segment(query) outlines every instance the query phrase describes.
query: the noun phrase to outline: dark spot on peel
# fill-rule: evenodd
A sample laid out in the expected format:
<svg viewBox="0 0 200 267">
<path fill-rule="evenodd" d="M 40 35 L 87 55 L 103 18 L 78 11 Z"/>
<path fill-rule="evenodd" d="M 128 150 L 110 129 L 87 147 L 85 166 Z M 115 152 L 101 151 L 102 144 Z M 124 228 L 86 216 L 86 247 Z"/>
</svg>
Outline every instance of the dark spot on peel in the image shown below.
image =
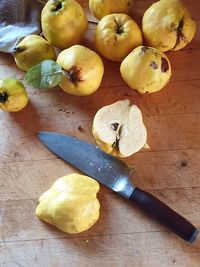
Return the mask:
<svg viewBox="0 0 200 267">
<path fill-rule="evenodd" d="M 144 54 L 149 48 L 150 47 L 145 46 L 144 45 L 141 49 Z"/>
<path fill-rule="evenodd" d="M 165 73 L 169 70 L 169 64 L 166 58 L 161 57 L 161 70 L 164 74 Z"/>
<path fill-rule="evenodd" d="M 158 69 L 158 64 L 154 61 L 153 60 L 150 64 L 150 66 L 154 69 Z"/>
<path fill-rule="evenodd" d="M 53 7 L 52 6 L 52 11 L 55 12 L 60 11 L 58 10 L 62 9 L 62 2 L 56 1 L 55 0 Z"/>
<path fill-rule="evenodd" d="M 118 127 L 119 127 L 119 123 L 113 123 L 112 122 L 111 127 L 114 131 L 117 131 Z"/>
<path fill-rule="evenodd" d="M 13 56 L 17 54 L 18 53 L 20 53 L 26 50 L 25 49 L 24 47 L 16 47 L 18 46 L 14 47 L 13 51 L 12 49 L 12 54 Z"/>
<path fill-rule="evenodd" d="M 81 77 L 80 73 L 81 75 L 81 70 L 76 66 L 72 66 L 68 71 L 64 70 L 63 70 L 67 77 L 70 81 L 76 84 L 78 82 L 82 81 Z"/>
<path fill-rule="evenodd" d="M 183 40 L 187 42 L 187 39 L 186 41 L 185 37 L 182 32 L 184 24 L 184 18 L 182 18 L 179 23 L 178 27 L 175 29 L 176 31 L 177 36 L 175 45 L 174 45 L 173 49 L 174 49 L 179 45 L 181 40 Z"/>
</svg>

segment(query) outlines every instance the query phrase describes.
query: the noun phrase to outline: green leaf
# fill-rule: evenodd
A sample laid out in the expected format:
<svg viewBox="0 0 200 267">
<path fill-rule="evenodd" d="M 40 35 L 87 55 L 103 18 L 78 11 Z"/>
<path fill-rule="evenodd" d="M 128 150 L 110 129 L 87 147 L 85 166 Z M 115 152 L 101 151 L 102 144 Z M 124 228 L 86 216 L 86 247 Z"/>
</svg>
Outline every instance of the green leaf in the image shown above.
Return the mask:
<svg viewBox="0 0 200 267">
<path fill-rule="evenodd" d="M 59 64 L 52 60 L 45 60 L 30 68 L 27 72 L 24 78 L 27 84 L 36 88 L 43 89 L 53 88 L 54 87 L 60 83 L 63 77 L 62 70 Z"/>
</svg>

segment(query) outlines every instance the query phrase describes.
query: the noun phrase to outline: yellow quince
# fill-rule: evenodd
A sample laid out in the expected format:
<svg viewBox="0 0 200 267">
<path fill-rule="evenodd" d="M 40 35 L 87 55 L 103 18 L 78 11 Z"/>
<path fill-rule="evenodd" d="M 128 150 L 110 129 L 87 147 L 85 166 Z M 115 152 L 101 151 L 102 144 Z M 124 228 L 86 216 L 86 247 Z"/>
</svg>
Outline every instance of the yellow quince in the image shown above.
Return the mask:
<svg viewBox="0 0 200 267">
<path fill-rule="evenodd" d="M 98 200 L 96 196 L 100 188 L 99 183 L 93 179 L 87 176 L 78 174 L 77 173 L 73 173 L 57 179 L 52 187 L 41 195 L 39 199 L 39 203 L 36 209 L 36 215 L 42 220 L 56 227 L 60 230 L 67 233 L 73 234 L 82 232 L 87 230 L 96 223 L 99 217 L 99 213 L 100 205 Z"/>
</svg>

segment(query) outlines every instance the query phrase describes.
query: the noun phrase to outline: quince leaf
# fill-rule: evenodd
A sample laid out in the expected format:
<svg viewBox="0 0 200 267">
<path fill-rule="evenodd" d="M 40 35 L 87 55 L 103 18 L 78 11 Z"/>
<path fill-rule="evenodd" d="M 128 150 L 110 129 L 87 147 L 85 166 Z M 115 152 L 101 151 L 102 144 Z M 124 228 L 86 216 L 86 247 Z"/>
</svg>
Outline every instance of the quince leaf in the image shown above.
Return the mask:
<svg viewBox="0 0 200 267">
<path fill-rule="evenodd" d="M 63 77 L 62 70 L 59 64 L 52 60 L 44 60 L 39 63 L 40 64 L 35 65 L 28 70 L 24 78 L 26 83 L 31 86 L 35 88 L 44 89 L 52 88 L 58 85 L 61 81 Z"/>
</svg>

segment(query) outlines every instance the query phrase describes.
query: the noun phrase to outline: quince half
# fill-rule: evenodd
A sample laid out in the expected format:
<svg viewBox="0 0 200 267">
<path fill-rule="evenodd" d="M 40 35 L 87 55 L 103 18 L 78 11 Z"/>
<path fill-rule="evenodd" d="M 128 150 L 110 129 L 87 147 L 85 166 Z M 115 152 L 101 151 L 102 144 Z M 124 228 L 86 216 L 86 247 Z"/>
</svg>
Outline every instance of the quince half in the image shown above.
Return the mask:
<svg viewBox="0 0 200 267">
<path fill-rule="evenodd" d="M 119 157 L 128 157 L 137 152 L 142 148 L 146 146 L 147 137 L 147 133 L 146 128 L 143 122 L 142 114 L 139 108 L 126 99 L 118 101 L 110 105 L 104 107 L 99 110 L 94 117 L 92 130 L 94 138 L 101 149 L 108 153 L 112 154 Z"/>
</svg>

